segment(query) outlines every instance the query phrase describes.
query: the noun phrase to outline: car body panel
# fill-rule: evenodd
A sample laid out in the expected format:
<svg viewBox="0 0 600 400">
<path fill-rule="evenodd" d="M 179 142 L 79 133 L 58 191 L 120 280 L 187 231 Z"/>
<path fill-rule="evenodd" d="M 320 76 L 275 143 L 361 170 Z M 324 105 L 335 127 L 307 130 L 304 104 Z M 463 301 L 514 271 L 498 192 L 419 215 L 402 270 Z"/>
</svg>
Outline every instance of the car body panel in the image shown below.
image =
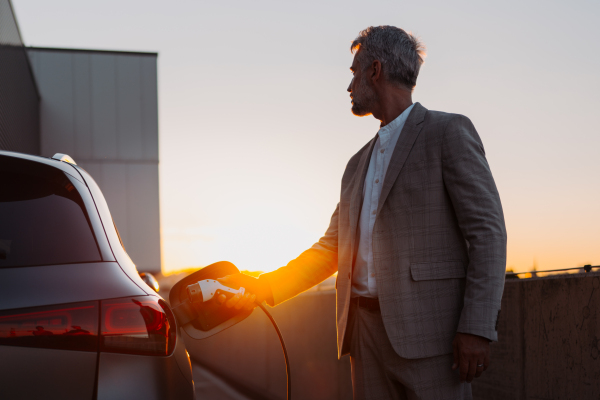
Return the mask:
<svg viewBox="0 0 600 400">
<path fill-rule="evenodd" d="M 95 263 L 88 263 L 30 267 L 6 268 L 0 269 L 0 306 L 2 310 L 50 305 L 131 296 L 141 296 L 147 294 L 130 280 L 123 276 L 123 272 L 116 262 L 97 262 Z"/>
<path fill-rule="evenodd" d="M 43 399 L 47 400 L 88 399 L 93 399 L 94 384 L 96 373 L 97 352 L 88 352 L 7 346 L 0 346 L 0 398 L 4 399 L 19 400 Z M 23 377 L 27 377 L 28 381 L 24 382 Z"/>
<path fill-rule="evenodd" d="M 188 361 L 185 352 L 183 341 L 179 340 L 173 354 L 168 357 L 149 357 L 110 353 L 100 353 L 99 363 L 98 386 L 97 400 L 128 400 L 132 399 L 163 400 L 194 399 L 194 388 Z M 159 376 L 163 379 L 154 379 Z"/>
</svg>

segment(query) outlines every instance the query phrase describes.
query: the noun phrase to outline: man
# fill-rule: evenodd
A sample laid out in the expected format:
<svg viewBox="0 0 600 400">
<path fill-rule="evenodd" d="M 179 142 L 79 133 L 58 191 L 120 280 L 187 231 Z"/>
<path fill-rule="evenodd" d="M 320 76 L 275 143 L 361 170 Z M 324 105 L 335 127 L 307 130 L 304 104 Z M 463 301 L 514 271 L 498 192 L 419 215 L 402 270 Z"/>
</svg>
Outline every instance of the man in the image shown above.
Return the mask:
<svg viewBox="0 0 600 400">
<path fill-rule="evenodd" d="M 342 179 L 340 200 L 326 233 L 315 245 L 284 267 L 255 279 L 241 274 L 225 277 L 221 282 L 234 287 L 244 286 L 249 292 L 243 297 L 234 297 L 226 304 L 231 307 L 252 307 L 255 299 L 276 305 L 319 283 L 336 271 L 338 357 L 350 353 L 354 399 L 471 399 L 470 382 L 489 366 L 489 342 L 497 339 L 496 329 L 504 283 L 506 255 L 506 232 L 500 199 L 479 137 L 471 121 L 464 116 L 428 110 L 418 103 L 413 104 L 411 97 L 424 56 L 423 47 L 415 37 L 394 26 L 367 27 L 352 43 L 351 50 L 355 54 L 351 70 L 354 75 L 349 87 L 353 113 L 358 116 L 372 115 L 382 122 L 378 134 L 350 159 Z"/>
</svg>

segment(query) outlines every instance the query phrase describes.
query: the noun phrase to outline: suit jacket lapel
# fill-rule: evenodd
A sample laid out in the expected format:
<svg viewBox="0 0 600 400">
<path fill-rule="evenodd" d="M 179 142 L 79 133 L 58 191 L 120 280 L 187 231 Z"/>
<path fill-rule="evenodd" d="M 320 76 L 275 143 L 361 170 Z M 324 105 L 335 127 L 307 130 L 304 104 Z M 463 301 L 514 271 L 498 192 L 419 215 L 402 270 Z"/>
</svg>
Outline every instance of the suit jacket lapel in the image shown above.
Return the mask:
<svg viewBox="0 0 600 400">
<path fill-rule="evenodd" d="M 384 181 L 381 194 L 379 200 L 377 211 L 378 215 L 409 154 L 412 147 L 422 128 L 422 123 L 424 119 L 427 109 L 417 102 L 411 111 L 399 137 L 390 161 Z"/>
<path fill-rule="evenodd" d="M 349 219 L 351 231 L 351 243 L 353 267 L 354 263 L 354 256 L 356 253 L 355 244 L 359 217 L 363 201 L 363 191 L 365 178 L 367 173 L 373 148 L 375 144 L 377 136 L 372 139 L 370 144 L 361 156 L 356 172 L 353 184 L 354 186 L 351 196 L 350 203 L 350 212 Z"/>
</svg>

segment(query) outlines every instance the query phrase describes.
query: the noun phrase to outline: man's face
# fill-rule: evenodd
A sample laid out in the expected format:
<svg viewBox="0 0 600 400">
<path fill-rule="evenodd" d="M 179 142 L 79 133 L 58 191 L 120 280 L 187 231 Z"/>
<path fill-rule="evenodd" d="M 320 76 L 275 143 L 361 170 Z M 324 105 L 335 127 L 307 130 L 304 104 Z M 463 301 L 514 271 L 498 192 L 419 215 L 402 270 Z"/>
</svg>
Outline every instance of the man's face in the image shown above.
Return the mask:
<svg viewBox="0 0 600 400">
<path fill-rule="evenodd" d="M 351 110 L 354 115 L 359 116 L 367 116 L 372 114 L 373 108 L 377 100 L 377 96 L 372 87 L 368 79 L 368 73 L 370 69 L 368 69 L 363 73 L 362 68 L 357 60 L 358 52 L 355 55 L 352 65 L 350 69 L 354 76 L 347 90 L 349 92 L 352 99 L 352 106 Z"/>
</svg>

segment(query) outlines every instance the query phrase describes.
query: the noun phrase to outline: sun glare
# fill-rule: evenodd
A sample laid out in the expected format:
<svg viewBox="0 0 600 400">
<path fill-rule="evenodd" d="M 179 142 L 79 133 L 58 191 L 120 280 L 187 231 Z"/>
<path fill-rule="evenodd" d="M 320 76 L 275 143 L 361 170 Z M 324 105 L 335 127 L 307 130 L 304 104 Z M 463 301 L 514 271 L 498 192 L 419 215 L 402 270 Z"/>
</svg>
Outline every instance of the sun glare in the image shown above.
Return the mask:
<svg viewBox="0 0 600 400">
<path fill-rule="evenodd" d="M 164 233 L 171 239 L 165 244 L 165 271 L 170 272 L 185 269 L 202 267 L 218 261 L 231 261 L 241 270 L 252 272 L 257 271 L 270 272 L 286 264 L 308 248 L 320 238 L 320 233 L 308 231 L 292 213 L 285 216 L 285 212 L 254 206 L 252 212 L 240 212 L 218 226 L 210 226 Z"/>
</svg>

